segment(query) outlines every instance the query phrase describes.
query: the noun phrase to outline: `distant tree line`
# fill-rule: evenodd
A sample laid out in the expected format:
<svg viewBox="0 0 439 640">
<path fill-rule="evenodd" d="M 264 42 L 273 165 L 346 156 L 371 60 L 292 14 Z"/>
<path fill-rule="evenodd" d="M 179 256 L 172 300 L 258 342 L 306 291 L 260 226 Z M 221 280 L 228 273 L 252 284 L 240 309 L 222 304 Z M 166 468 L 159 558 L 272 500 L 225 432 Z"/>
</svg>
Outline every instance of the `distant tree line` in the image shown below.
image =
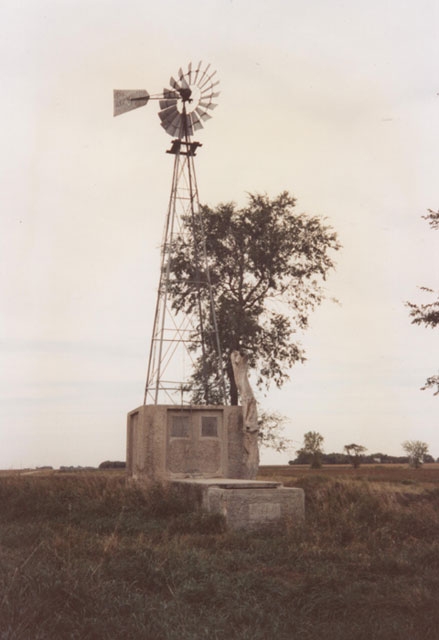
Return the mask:
<svg viewBox="0 0 439 640">
<path fill-rule="evenodd" d="M 329 465 L 336 465 L 349 464 L 356 468 L 363 464 L 409 464 L 413 467 L 418 468 L 424 463 L 432 463 L 436 460 L 428 453 L 428 444 L 418 440 L 409 440 L 402 443 L 402 448 L 406 452 L 407 456 L 392 456 L 378 452 L 379 453 L 366 454 L 367 448 L 362 445 L 352 443 L 344 446 L 344 453 L 324 453 L 323 447 L 324 437 L 316 431 L 309 431 L 304 434 L 303 445 L 297 452 L 295 459 L 289 461 L 289 465 L 310 465 L 311 468 L 318 469 L 324 464 Z"/>
<path fill-rule="evenodd" d="M 371 454 L 361 454 L 361 464 L 378 464 L 382 463 L 387 464 L 408 464 L 410 460 L 409 456 L 393 456 L 379 452 Z M 320 453 L 319 455 L 321 463 L 327 465 L 352 464 L 352 459 L 348 454 L 342 453 Z M 290 465 L 312 464 L 312 454 L 301 451 L 299 451 L 295 459 L 288 461 Z M 424 463 L 431 463 L 435 462 L 434 457 L 427 453 L 424 457 Z"/>
<path fill-rule="evenodd" d="M 102 462 L 101 462 L 98 468 L 101 469 L 121 469 L 126 468 L 126 464 L 125 461 L 111 461 L 107 460 Z"/>
</svg>

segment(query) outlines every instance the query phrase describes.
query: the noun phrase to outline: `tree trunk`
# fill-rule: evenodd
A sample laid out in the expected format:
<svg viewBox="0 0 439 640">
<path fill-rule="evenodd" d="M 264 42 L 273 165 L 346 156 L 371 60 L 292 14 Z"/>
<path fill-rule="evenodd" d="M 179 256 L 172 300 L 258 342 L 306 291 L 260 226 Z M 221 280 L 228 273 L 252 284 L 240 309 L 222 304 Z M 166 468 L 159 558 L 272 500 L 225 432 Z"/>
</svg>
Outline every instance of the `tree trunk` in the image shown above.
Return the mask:
<svg viewBox="0 0 439 640">
<path fill-rule="evenodd" d="M 238 405 L 238 392 L 234 377 L 233 368 L 230 359 L 227 366 L 227 373 L 230 385 L 230 402 L 232 406 Z"/>
</svg>

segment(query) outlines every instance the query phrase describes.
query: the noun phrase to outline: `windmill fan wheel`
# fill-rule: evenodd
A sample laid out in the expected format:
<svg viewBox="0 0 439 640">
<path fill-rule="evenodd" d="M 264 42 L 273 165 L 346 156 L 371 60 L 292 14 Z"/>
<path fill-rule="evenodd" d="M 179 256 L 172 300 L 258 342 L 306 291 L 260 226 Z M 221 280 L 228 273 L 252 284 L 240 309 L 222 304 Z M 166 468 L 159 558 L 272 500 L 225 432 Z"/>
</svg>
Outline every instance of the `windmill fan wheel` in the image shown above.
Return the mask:
<svg viewBox="0 0 439 640">
<path fill-rule="evenodd" d="M 213 110 L 217 105 L 213 101 L 220 93 L 214 91 L 214 87 L 220 83 L 214 79 L 216 71 L 210 71 L 210 63 L 203 69 L 200 61 L 195 69 L 190 62 L 186 73 L 180 68 L 177 80 L 171 77 L 169 83 L 171 88 L 164 88 L 163 97 L 159 102 L 160 107 L 159 116 L 162 126 L 169 135 L 182 139 L 193 136 L 193 132 L 203 128 L 204 124 L 211 116 L 208 112 Z"/>
</svg>

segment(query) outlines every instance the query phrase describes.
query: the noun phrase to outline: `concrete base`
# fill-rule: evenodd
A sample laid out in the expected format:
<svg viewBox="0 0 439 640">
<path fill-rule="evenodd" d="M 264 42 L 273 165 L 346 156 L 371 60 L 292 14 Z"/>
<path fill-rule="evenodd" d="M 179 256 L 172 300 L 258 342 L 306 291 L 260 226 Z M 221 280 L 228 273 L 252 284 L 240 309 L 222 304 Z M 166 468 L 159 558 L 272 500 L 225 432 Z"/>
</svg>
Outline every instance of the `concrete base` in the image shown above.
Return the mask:
<svg viewBox="0 0 439 640">
<path fill-rule="evenodd" d="M 127 419 L 127 476 L 132 480 L 145 483 L 154 480 L 164 481 L 185 478 L 249 478 L 253 472 L 247 463 L 248 454 L 243 426 L 242 406 L 202 406 L 144 405 L 130 412 Z"/>
<path fill-rule="evenodd" d="M 221 513 L 225 518 L 227 527 L 233 530 L 255 530 L 289 524 L 298 524 L 304 521 L 305 510 L 304 501 L 304 490 L 297 488 L 284 488 L 281 483 L 222 478 L 220 479 L 200 479 L 176 480 L 175 483 L 198 495 L 201 507 L 210 513 Z"/>
</svg>

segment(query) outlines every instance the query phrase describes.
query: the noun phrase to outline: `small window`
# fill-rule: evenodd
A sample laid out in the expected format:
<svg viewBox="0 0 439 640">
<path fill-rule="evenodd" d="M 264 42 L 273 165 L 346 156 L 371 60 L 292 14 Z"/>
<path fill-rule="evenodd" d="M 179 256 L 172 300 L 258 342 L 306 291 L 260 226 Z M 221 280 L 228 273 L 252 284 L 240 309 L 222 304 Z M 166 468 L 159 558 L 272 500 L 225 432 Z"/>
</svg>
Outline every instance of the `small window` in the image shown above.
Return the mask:
<svg viewBox="0 0 439 640">
<path fill-rule="evenodd" d="M 216 416 L 202 416 L 201 421 L 201 437 L 218 437 L 218 420 Z"/>
<path fill-rule="evenodd" d="M 172 415 L 171 432 L 171 437 L 189 438 L 189 416 L 185 415 Z"/>
</svg>

